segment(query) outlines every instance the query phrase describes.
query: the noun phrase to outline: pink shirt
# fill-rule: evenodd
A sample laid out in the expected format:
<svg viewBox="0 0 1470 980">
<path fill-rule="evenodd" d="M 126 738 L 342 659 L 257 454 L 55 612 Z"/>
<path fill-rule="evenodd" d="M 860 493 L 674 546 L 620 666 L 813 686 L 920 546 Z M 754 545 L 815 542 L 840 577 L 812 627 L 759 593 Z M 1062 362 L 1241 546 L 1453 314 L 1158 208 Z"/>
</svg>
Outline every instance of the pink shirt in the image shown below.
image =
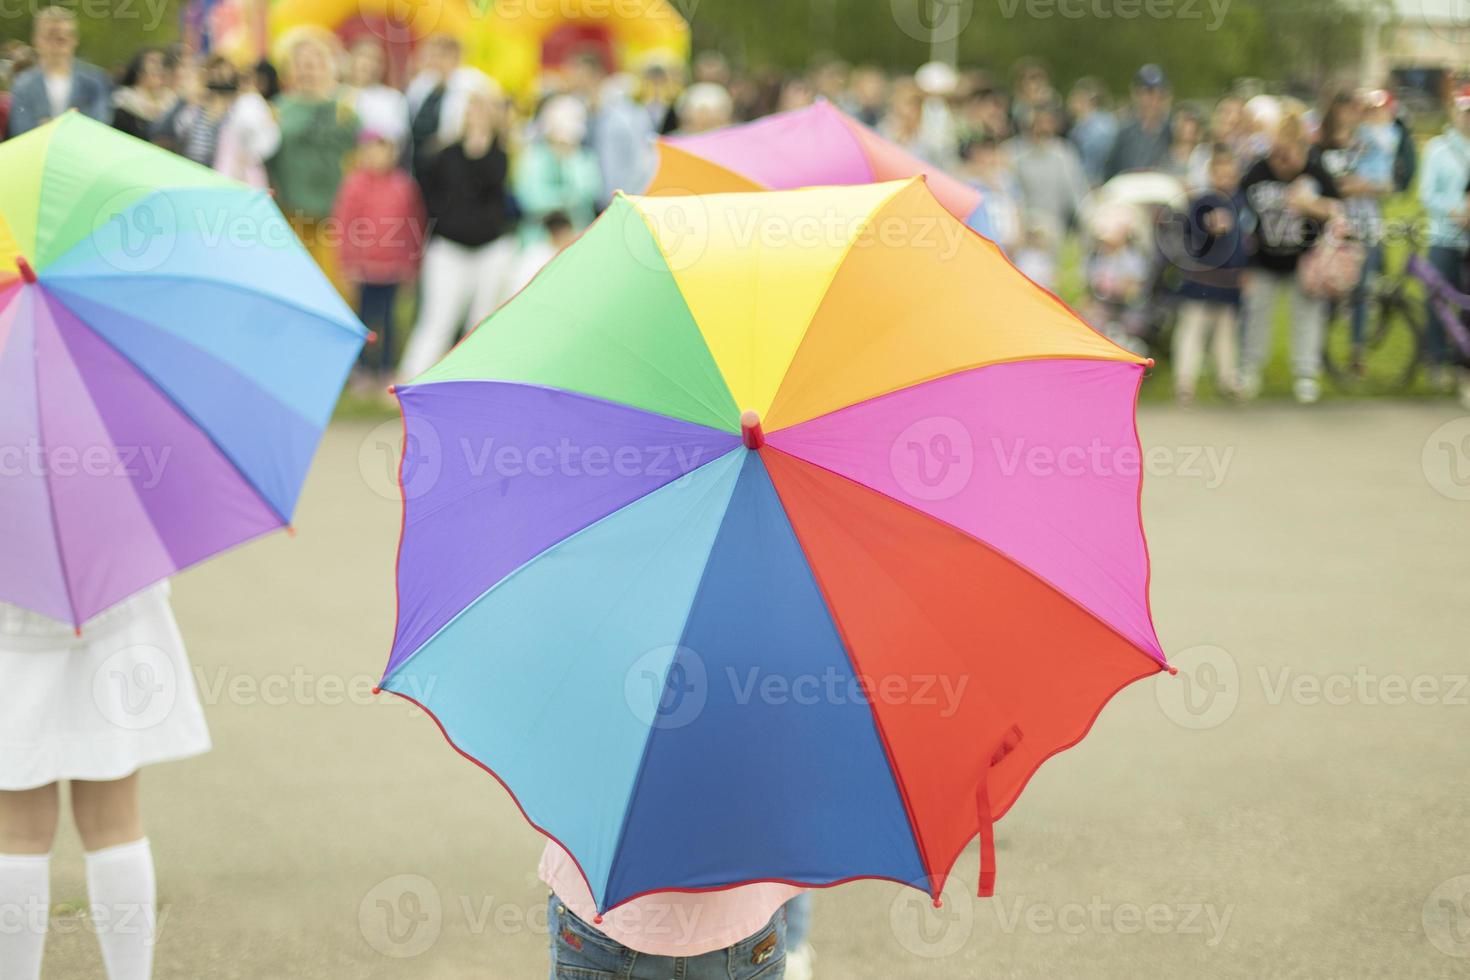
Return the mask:
<svg viewBox="0 0 1470 980">
<path fill-rule="evenodd" d="M 728 947 L 753 935 L 765 925 L 782 905 L 805 889 L 779 883 L 755 883 L 724 890 L 698 893 L 660 892 L 637 898 L 608 912 L 595 928 L 622 945 L 639 952 L 658 956 L 689 957 Z M 577 865 L 559 845 L 548 839 L 537 873 L 566 907 L 590 925 L 597 915 L 593 897 Z"/>
</svg>

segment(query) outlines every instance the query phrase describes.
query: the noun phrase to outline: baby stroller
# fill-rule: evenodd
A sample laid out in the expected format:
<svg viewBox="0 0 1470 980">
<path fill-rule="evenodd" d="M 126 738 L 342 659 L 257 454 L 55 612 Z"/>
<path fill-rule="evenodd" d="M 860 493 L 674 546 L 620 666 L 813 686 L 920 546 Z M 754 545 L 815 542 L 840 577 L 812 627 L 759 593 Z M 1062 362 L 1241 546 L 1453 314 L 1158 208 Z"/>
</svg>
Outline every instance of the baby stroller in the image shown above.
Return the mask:
<svg viewBox="0 0 1470 980">
<path fill-rule="evenodd" d="M 1091 324 L 1115 343 L 1142 356 L 1167 349 L 1177 305 L 1170 274 L 1168 236 L 1174 233 L 1172 215 L 1185 209 L 1189 197 L 1182 180 L 1154 171 L 1137 171 L 1119 175 L 1092 192 L 1084 206 L 1081 223 L 1086 253 L 1086 271 L 1089 299 L 1084 312 Z"/>
</svg>

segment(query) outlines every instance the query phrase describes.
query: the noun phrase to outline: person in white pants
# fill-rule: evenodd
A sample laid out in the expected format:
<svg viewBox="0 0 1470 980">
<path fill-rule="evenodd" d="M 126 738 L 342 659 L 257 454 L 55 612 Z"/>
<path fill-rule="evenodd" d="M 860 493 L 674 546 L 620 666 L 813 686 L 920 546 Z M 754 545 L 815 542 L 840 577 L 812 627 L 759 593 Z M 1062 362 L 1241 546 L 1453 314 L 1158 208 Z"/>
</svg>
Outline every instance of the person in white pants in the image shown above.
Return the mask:
<svg viewBox="0 0 1470 980">
<path fill-rule="evenodd" d="M 1279 121 L 1269 153 L 1250 167 L 1241 182 L 1248 208 L 1254 213 L 1256 247 L 1245 285 L 1246 327 L 1241 369 L 1241 393 L 1249 399 L 1259 392 L 1262 373 L 1269 356 L 1273 320 L 1280 292 L 1289 293 L 1291 321 L 1290 346 L 1295 398 L 1302 403 L 1316 402 L 1320 396 L 1321 343 L 1328 309 L 1327 300 L 1310 297 L 1302 288 L 1297 263 L 1316 244 L 1328 222 L 1342 213 L 1340 190 L 1321 159 L 1321 152 L 1310 144 L 1306 127 L 1300 115 L 1288 114 Z"/>
<path fill-rule="evenodd" d="M 400 363 L 399 375 L 407 381 L 424 372 L 442 357 L 453 344 L 461 329 L 468 333 L 508 298 L 518 264 L 518 249 L 515 235 L 504 235 L 489 244 L 474 247 L 462 245 L 436 234 L 426 246 L 421 273 L 422 297 L 419 315 Z"/>
<path fill-rule="evenodd" d="M 1247 274 L 1245 282 L 1245 309 L 1246 325 L 1241 361 L 1241 372 L 1246 395 L 1251 396 L 1259 392 L 1260 380 L 1269 357 L 1275 315 L 1281 293 L 1287 293 L 1289 310 L 1289 362 L 1294 380 L 1294 394 L 1300 402 L 1313 402 L 1318 396 L 1317 379 L 1321 369 L 1323 334 L 1328 313 L 1328 301 L 1306 294 L 1296 272 L 1278 272 L 1256 267 Z"/>
<path fill-rule="evenodd" d="M 59 824 L 61 783 L 68 782 L 74 821 L 84 847 L 90 918 L 109 980 L 149 980 L 158 928 L 155 869 L 150 843 L 144 833 L 139 803 L 139 768 L 149 764 L 208 752 L 210 741 L 193 677 L 163 586 L 147 590 L 85 623 L 77 636 L 69 625 L 0 601 L 0 853 L 0 979 L 39 980 L 50 917 L 50 855 Z"/>
<path fill-rule="evenodd" d="M 449 349 L 462 326 L 468 332 L 508 297 L 517 259 L 517 243 L 508 200 L 509 162 L 501 132 L 505 113 L 502 96 L 486 76 L 482 85 L 467 98 L 461 138 L 443 147 L 431 147 L 418 162 L 417 173 L 433 233 L 426 247 L 422 270 L 420 313 L 399 367 L 399 378 L 408 381 L 427 370 Z"/>
</svg>

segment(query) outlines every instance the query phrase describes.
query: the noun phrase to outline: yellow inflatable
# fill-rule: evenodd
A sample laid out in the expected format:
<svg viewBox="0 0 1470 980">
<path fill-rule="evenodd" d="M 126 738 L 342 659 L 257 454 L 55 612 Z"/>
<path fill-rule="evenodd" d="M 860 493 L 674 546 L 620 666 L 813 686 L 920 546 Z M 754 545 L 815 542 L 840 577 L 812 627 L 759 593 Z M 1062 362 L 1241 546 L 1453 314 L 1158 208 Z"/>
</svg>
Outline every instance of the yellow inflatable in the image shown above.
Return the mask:
<svg viewBox="0 0 1470 980">
<path fill-rule="evenodd" d="M 649 57 L 687 59 L 690 45 L 688 24 L 668 0 L 277 0 L 270 9 L 269 27 L 273 45 L 294 29 L 306 26 L 327 27 L 349 44 L 365 35 L 378 38 L 388 49 L 390 64 L 400 70 L 413 46 L 429 35 L 445 34 L 457 37 L 463 45 L 466 63 L 484 70 L 512 94 L 528 95 L 544 66 L 557 66 L 571 52 L 596 51 L 610 70 L 630 67 Z"/>
</svg>

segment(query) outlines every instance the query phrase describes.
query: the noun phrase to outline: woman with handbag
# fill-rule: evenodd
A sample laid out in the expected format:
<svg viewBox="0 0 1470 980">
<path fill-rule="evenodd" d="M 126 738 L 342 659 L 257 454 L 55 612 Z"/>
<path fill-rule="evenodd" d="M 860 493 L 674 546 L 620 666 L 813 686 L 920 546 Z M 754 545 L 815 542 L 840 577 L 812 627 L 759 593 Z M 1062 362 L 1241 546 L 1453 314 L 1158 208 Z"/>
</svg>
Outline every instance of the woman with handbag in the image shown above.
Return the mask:
<svg viewBox="0 0 1470 980">
<path fill-rule="evenodd" d="M 1270 352 L 1274 318 L 1280 293 L 1288 294 L 1290 310 L 1290 361 L 1294 378 L 1293 393 L 1298 403 L 1309 404 L 1319 400 L 1322 339 L 1330 301 L 1306 287 L 1300 266 L 1322 239 L 1330 221 L 1342 214 L 1341 195 L 1334 179 L 1311 150 L 1305 125 L 1298 114 L 1284 116 L 1277 128 L 1269 152 L 1250 167 L 1240 184 L 1254 221 L 1254 248 L 1245 282 L 1246 320 L 1240 387 L 1242 396 L 1249 399 L 1260 393 L 1262 373 Z"/>
</svg>

